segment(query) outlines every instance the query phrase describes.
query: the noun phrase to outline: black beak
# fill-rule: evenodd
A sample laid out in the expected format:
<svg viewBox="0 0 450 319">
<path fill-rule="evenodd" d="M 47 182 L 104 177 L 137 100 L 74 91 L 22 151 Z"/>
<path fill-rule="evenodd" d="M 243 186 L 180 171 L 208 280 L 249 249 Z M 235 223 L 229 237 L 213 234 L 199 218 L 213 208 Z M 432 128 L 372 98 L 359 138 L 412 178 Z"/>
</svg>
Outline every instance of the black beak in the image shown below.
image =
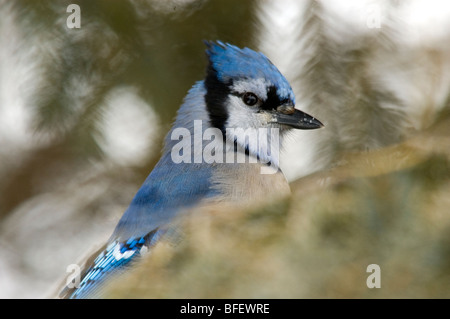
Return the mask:
<svg viewBox="0 0 450 319">
<path fill-rule="evenodd" d="M 316 129 L 320 128 L 324 126 L 321 122 L 308 114 L 296 109 L 291 105 L 280 105 L 274 113 L 274 118 L 273 123 L 276 123 L 286 125 L 296 129 L 302 129 L 306 130 L 311 129 Z"/>
</svg>

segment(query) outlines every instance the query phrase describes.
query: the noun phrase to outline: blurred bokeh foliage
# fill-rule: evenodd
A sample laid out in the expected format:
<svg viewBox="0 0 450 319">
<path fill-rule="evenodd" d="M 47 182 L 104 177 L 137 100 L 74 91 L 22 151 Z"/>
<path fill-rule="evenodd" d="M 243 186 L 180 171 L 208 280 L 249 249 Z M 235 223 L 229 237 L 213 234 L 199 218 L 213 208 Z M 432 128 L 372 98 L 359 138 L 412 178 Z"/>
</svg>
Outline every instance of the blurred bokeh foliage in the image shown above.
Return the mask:
<svg viewBox="0 0 450 319">
<path fill-rule="evenodd" d="M 348 5 L 339 15 L 337 1 L 293 0 L 0 0 L 0 297 L 46 297 L 64 274 L 67 265 L 80 261 L 80 257 L 106 241 L 124 210 L 160 156 L 162 142 L 188 89 L 205 75 L 206 59 L 203 40 L 218 40 L 263 51 L 291 82 L 297 98 L 297 106 L 320 119 L 327 126 L 321 131 L 303 132 L 288 141 L 283 170 L 292 183 L 292 197 L 249 210 L 236 207 L 199 212 L 179 224 L 186 236 L 176 247 L 163 243 L 125 280 L 110 288 L 109 297 L 240 297 L 244 298 L 261 297 L 449 297 L 450 257 L 449 217 L 450 149 L 450 35 L 445 25 L 430 20 L 431 35 L 412 40 L 423 28 L 405 20 L 405 13 L 423 0 L 365 2 L 358 16 L 352 15 Z M 366 267 L 373 262 L 382 266 L 382 289 L 368 289 Z M 68 5 L 75 3 L 81 7 L 81 29 L 67 28 Z M 368 28 L 365 16 L 373 4 L 383 13 L 381 28 Z M 450 10 L 429 5 L 434 14 Z"/>
<path fill-rule="evenodd" d="M 292 184 L 293 195 L 289 198 L 266 205 L 244 210 L 226 208 L 193 213 L 188 220 L 180 221 L 185 237 L 180 244 L 162 243 L 132 272 L 110 286 L 107 296 L 111 298 L 450 298 L 450 241 L 448 216 L 450 204 L 450 115 L 432 130 L 388 149 L 353 154 L 343 163 L 334 169 L 311 175 Z M 372 271 L 368 272 L 367 267 L 372 264 L 379 265 L 381 270 L 381 288 L 368 288 L 366 281 Z"/>
<path fill-rule="evenodd" d="M 6 214 L 23 200 L 32 195 L 26 188 L 29 182 L 22 180 L 59 162 L 95 159 L 103 155 L 102 150 L 98 145 L 102 134 L 100 126 L 109 92 L 119 86 L 131 86 L 137 89 L 139 95 L 159 114 L 163 127 L 167 130 L 185 94 L 195 81 L 202 79 L 206 63 L 203 40 L 230 40 L 239 45 L 251 45 L 250 36 L 251 20 L 247 18 L 252 2 L 226 1 L 195 1 L 186 7 L 178 8 L 175 3 L 168 13 L 157 11 L 159 1 L 62 1 L 42 0 L 36 1 L 19 0 L 11 2 L 3 1 L 1 9 L 7 14 L 7 9 L 18 15 L 15 22 L 27 32 L 24 42 L 37 46 L 40 76 L 30 107 L 35 114 L 33 128 L 37 134 L 50 134 L 52 142 L 34 151 L 19 170 L 20 176 L 10 176 L 11 184 L 5 182 L 0 207 L 0 215 Z M 82 28 L 69 30 L 66 25 L 66 7 L 72 3 L 77 3 L 82 11 Z M 142 169 L 147 173 L 154 164 L 153 160 Z M 158 154 L 154 154 L 154 160 L 158 158 Z"/>
</svg>

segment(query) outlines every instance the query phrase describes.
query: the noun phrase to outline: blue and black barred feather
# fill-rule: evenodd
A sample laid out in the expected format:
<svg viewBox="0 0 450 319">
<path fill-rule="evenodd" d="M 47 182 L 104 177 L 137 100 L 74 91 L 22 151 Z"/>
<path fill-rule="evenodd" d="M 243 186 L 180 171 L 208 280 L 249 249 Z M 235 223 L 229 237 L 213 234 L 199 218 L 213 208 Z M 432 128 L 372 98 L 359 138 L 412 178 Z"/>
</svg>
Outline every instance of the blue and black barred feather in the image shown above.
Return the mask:
<svg viewBox="0 0 450 319">
<path fill-rule="evenodd" d="M 136 261 L 152 247 L 161 236 L 161 232 L 156 229 L 145 236 L 137 238 L 130 238 L 125 242 L 113 241 L 96 257 L 92 265 L 85 273 L 78 287 L 70 291 L 65 297 L 72 299 L 95 297 L 100 289 L 103 287 L 103 283 L 112 275 L 117 275 L 124 271 L 128 266 Z"/>
</svg>

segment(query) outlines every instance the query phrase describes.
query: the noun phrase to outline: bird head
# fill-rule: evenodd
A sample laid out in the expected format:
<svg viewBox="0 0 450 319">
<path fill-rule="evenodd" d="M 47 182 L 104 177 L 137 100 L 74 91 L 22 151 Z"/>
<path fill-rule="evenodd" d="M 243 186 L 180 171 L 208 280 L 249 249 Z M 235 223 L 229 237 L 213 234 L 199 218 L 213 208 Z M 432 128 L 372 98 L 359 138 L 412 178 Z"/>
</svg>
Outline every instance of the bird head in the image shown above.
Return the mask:
<svg viewBox="0 0 450 319">
<path fill-rule="evenodd" d="M 292 88 L 287 80 L 265 55 L 247 48 L 241 49 L 236 46 L 219 42 L 206 42 L 207 47 L 206 51 L 209 61 L 205 83 L 206 92 L 205 101 L 212 126 L 218 128 L 224 132 L 226 128 L 278 128 L 282 131 L 293 129 L 316 129 L 324 126 L 321 122 L 313 117 L 295 108 L 295 98 Z"/>
</svg>

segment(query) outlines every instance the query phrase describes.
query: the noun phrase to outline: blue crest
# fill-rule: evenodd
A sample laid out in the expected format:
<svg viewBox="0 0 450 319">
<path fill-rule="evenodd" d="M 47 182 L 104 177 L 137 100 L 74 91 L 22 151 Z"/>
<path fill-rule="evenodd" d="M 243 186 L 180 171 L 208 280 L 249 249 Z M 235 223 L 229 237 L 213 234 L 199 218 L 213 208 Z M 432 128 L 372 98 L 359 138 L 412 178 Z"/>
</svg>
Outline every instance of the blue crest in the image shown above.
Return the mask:
<svg viewBox="0 0 450 319">
<path fill-rule="evenodd" d="M 216 42 L 204 42 L 208 47 L 206 51 L 210 62 L 210 66 L 216 71 L 218 80 L 223 83 L 227 83 L 231 80 L 247 78 L 252 78 L 256 79 L 261 78 L 265 79 L 269 84 L 277 88 L 277 93 L 280 98 L 285 99 L 289 99 L 295 103 L 295 97 L 288 81 L 265 55 L 260 52 L 256 52 L 248 48 L 241 49 L 233 45 L 218 41 Z"/>
</svg>

